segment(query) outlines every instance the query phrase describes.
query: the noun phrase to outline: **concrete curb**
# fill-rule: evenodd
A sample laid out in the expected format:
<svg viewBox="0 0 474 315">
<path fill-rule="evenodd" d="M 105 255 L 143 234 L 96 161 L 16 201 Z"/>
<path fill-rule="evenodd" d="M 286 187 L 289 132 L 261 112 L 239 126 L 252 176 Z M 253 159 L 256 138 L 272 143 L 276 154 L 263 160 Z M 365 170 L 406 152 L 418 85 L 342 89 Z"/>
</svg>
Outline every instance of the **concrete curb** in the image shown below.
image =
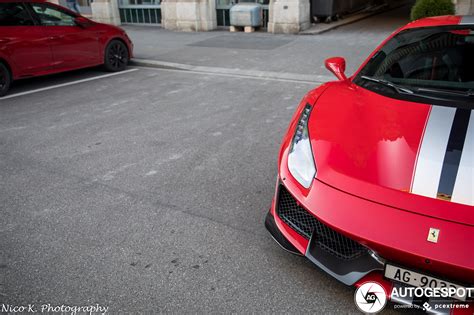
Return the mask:
<svg viewBox="0 0 474 315">
<path fill-rule="evenodd" d="M 397 9 L 407 5 L 410 1 L 401 1 L 403 2 L 396 5 L 383 5 L 375 8 L 371 8 L 370 11 L 367 11 L 351 15 L 345 18 L 329 24 L 320 23 L 313 26 L 310 29 L 300 32 L 299 35 L 318 35 L 332 30 L 346 25 L 352 24 L 357 22 L 379 14 Z"/>
<path fill-rule="evenodd" d="M 154 60 L 135 58 L 131 60 L 131 64 L 137 66 L 152 67 L 156 68 L 177 70 L 186 71 L 190 71 L 211 74 L 230 75 L 235 76 L 252 78 L 269 79 L 285 81 L 299 81 L 305 83 L 311 83 L 320 84 L 329 81 L 334 81 L 335 77 L 330 76 L 289 73 L 241 69 L 214 67 L 197 66 Z"/>
</svg>

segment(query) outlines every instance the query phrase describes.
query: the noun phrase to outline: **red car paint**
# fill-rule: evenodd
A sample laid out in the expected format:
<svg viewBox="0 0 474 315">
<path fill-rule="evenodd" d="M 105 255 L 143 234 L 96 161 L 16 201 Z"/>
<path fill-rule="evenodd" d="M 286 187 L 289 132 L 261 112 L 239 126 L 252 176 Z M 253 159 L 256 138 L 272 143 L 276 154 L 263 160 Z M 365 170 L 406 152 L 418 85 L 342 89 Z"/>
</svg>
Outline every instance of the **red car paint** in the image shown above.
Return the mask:
<svg viewBox="0 0 474 315">
<path fill-rule="evenodd" d="M 416 270 L 469 285 L 474 284 L 474 206 L 421 196 L 410 193 L 413 181 L 414 171 L 431 105 L 405 101 L 383 96 L 354 84 L 352 80 L 383 45 L 395 35 L 404 30 L 412 28 L 460 24 L 461 17 L 449 16 L 424 19 L 408 24 L 395 32 L 375 50 L 352 77 L 346 80 L 334 70 L 341 81 L 327 83 L 309 92 L 303 99 L 293 117 L 280 149 L 278 178 L 300 205 L 322 222 L 336 231 L 366 246 L 388 261 Z M 298 121 L 307 103 L 313 107 L 308 124 L 311 145 L 318 174 L 309 189 L 304 188 L 291 174 L 288 167 L 288 154 Z M 306 253 L 309 241 L 280 219 L 276 212 L 276 193 L 270 211 L 280 232 L 302 255 Z M 357 282 L 356 286 L 370 280 L 379 281 L 389 292 L 393 282 L 384 278 L 380 270 L 369 274 Z M 431 226 L 442 230 L 437 244 L 426 241 L 427 234 Z M 328 68 L 334 68 L 331 61 L 342 62 L 333 58 L 327 61 Z"/>
<path fill-rule="evenodd" d="M 119 27 L 95 22 L 79 15 L 63 7 L 48 2 L 49 5 L 75 16 L 80 17 L 87 26 L 43 26 L 39 25 L 25 26 L 0 26 L 0 61 L 6 63 L 10 70 L 14 80 L 28 77 L 44 75 L 100 65 L 104 63 L 104 52 L 107 45 L 113 39 L 121 40 L 128 48 L 130 57 L 133 57 L 133 44 L 124 31 Z M 29 3 L 47 3 L 40 0 L 22 0 L 16 1 L 0 0 L 0 3 L 18 2 Z"/>
<path fill-rule="evenodd" d="M 318 179 L 339 189 L 364 198 L 405 210 L 467 225 L 474 226 L 474 218 L 472 206 L 438 200 L 408 193 L 411 186 L 414 167 L 426 120 L 431 106 L 388 98 L 362 88 L 348 82 L 334 82 L 320 98 L 314 108 L 309 127 L 312 132 L 312 146 L 317 155 L 315 159 L 317 165 L 325 165 L 318 169 Z M 325 118 L 331 115 L 331 121 Z M 337 98 L 332 97 L 337 93 Z"/>
</svg>

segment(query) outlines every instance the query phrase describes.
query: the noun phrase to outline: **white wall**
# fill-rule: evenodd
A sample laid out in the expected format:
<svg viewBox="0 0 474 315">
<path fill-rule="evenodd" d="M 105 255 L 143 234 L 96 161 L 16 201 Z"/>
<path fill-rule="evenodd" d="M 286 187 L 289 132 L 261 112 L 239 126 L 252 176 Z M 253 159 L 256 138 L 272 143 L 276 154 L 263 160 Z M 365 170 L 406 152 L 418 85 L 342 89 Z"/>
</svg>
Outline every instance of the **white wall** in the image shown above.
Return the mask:
<svg viewBox="0 0 474 315">
<path fill-rule="evenodd" d="M 454 2 L 456 6 L 456 14 L 461 15 L 474 15 L 474 0 L 454 0 Z"/>
<path fill-rule="evenodd" d="M 163 0 L 161 4 L 162 16 L 162 27 L 167 29 L 179 31 L 209 31 L 217 28 L 217 24 L 215 0 Z"/>
</svg>

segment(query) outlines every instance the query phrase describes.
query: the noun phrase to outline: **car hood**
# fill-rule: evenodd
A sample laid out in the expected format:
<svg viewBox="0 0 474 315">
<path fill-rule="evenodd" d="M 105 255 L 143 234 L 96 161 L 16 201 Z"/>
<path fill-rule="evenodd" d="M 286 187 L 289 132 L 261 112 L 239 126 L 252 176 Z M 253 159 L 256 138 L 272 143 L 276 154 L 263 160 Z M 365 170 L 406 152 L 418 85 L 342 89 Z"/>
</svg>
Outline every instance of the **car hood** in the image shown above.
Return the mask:
<svg viewBox="0 0 474 315">
<path fill-rule="evenodd" d="M 386 97 L 347 82 L 335 82 L 330 84 L 314 106 L 309 123 L 309 131 L 317 169 L 317 179 L 346 192 L 374 201 L 402 209 L 474 226 L 474 178 L 474 116 L 462 109 L 410 102 Z"/>
</svg>

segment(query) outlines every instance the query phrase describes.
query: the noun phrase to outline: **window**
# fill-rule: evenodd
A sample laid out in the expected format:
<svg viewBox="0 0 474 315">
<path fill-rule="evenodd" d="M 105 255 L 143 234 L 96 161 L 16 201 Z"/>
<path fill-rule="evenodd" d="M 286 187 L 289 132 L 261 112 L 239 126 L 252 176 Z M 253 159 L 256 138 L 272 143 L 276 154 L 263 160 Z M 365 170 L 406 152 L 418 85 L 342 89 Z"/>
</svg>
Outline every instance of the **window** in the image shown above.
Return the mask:
<svg viewBox="0 0 474 315">
<path fill-rule="evenodd" d="M 27 26 L 34 25 L 33 21 L 29 13 L 23 5 L 19 3 L 0 3 L 0 26 Z"/>
<path fill-rule="evenodd" d="M 162 0 L 119 0 L 119 4 L 120 6 L 139 5 L 154 5 L 158 6 L 161 4 Z"/>
<path fill-rule="evenodd" d="M 263 5 L 269 5 L 269 0 L 216 0 L 216 3 L 218 7 L 227 6 L 231 6 L 240 3 L 257 3 Z"/>
<path fill-rule="evenodd" d="M 77 24 L 74 22 L 75 16 L 69 14 L 54 7 L 50 6 L 46 4 L 41 4 L 35 3 L 31 5 L 34 11 L 38 17 L 40 21 L 41 25 L 48 26 L 74 26 Z"/>
</svg>

